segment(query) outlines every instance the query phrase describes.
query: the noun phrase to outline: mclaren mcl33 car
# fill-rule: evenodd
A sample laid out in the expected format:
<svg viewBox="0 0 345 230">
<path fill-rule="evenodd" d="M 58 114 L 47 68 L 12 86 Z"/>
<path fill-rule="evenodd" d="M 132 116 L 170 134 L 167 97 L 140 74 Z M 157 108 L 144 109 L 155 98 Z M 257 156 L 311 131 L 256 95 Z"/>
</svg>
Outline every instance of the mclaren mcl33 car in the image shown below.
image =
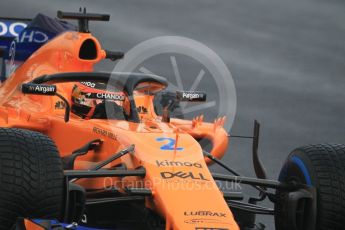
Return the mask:
<svg viewBox="0 0 345 230">
<path fill-rule="evenodd" d="M 242 176 L 220 160 L 227 150 L 230 136 L 223 127 L 226 118 L 216 118 L 214 122 L 206 122 L 201 115 L 190 120 L 179 119 L 172 116 L 171 105 L 183 101 L 206 101 L 206 94 L 202 92 L 166 92 L 167 79 L 156 75 L 136 73 L 115 73 L 93 72 L 94 65 L 104 59 L 116 60 L 123 58 L 123 53 L 103 49 L 100 43 L 89 31 L 89 20 L 109 21 L 109 15 L 85 13 L 86 11 L 74 13 L 59 11 L 56 19 L 39 14 L 33 19 L 1 18 L 1 54 L 2 62 L 0 99 L 0 229 L 134 229 L 199 230 L 253 230 L 265 229 L 264 225 L 256 222 L 256 215 L 274 215 L 276 230 L 345 230 L 345 145 L 327 144 L 309 145 L 295 149 L 288 157 L 277 180 L 268 179 L 258 156 L 259 122 L 254 122 L 253 148 L 252 155 L 256 178 Z M 219 181 L 236 183 L 252 187 L 257 191 L 256 196 L 247 197 L 239 192 L 222 190 Z M 161 111 L 157 112 L 155 98 L 159 95 L 170 95 Z M 207 167 L 213 163 L 222 166 L 229 174 L 212 173 Z M 200 142 L 201 138 L 211 142 L 211 149 L 207 151 Z M 65 21 L 78 20 L 78 27 Z M 262 206 L 262 201 L 271 201 L 271 206 Z"/>
</svg>

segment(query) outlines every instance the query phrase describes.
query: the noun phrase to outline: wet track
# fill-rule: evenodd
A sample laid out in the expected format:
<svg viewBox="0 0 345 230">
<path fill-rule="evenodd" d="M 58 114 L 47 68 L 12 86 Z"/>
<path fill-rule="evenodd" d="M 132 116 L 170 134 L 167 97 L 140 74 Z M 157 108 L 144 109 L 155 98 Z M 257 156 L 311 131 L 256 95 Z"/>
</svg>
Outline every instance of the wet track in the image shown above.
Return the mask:
<svg viewBox="0 0 345 230">
<path fill-rule="evenodd" d="M 76 10 L 80 5 L 88 7 L 88 11 L 111 13 L 111 23 L 92 23 L 91 28 L 107 49 L 127 51 L 140 42 L 153 37 L 167 35 L 176 35 L 192 38 L 208 46 L 222 58 L 231 71 L 235 82 L 237 94 L 237 113 L 231 133 L 244 135 L 251 134 L 253 120 L 258 119 L 262 125 L 260 151 L 270 178 L 276 178 L 282 164 L 288 153 L 296 147 L 307 144 L 324 142 L 345 143 L 345 13 L 345 2 L 341 0 L 256 0 L 218 0 L 134 1 L 67 1 L 8 0 L 0 2 L 0 16 L 30 17 L 39 12 L 44 12 L 48 15 L 55 15 L 58 9 L 69 11 Z M 234 140 L 224 160 L 242 173 L 253 176 L 250 154 L 251 146 L 247 140 Z M 260 217 L 260 221 L 265 222 L 269 229 L 273 229 L 273 218 Z M 110 61 L 98 66 L 99 69 L 112 70 L 113 65 Z M 215 166 L 214 170 L 223 171 Z M 188 72 L 188 66 L 183 70 Z M 159 73 L 164 75 L 164 69 Z"/>
</svg>

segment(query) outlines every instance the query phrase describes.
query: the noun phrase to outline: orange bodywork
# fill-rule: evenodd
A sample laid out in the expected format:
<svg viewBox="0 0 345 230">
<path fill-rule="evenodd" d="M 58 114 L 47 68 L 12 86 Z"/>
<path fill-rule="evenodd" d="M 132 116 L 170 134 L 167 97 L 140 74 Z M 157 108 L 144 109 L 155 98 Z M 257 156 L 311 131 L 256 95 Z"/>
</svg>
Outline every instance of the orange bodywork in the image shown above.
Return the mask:
<svg viewBox="0 0 345 230">
<path fill-rule="evenodd" d="M 228 229 L 235 230 L 239 229 L 228 206 L 207 167 L 208 162 L 204 157 L 197 139 L 206 138 L 212 142 L 213 148 L 211 153 L 219 159 L 223 156 L 228 146 L 228 138 L 227 133 L 223 128 L 224 118 L 216 119 L 214 123 L 204 122 L 201 116 L 191 120 L 172 119 L 169 123 L 161 121 L 160 117 L 155 114 L 153 107 L 153 95 L 146 95 L 135 91 L 134 98 L 137 107 L 144 106 L 149 112 L 140 115 L 140 124 L 123 120 L 83 119 L 71 113 L 69 122 L 64 122 L 64 110 L 55 105 L 62 101 L 56 96 L 24 95 L 20 89 L 21 84 L 43 75 L 67 72 L 93 72 L 93 65 L 105 58 L 105 52 L 101 47 L 97 39 L 89 33 L 71 32 L 65 32 L 44 45 L 16 70 L 0 88 L 0 126 L 5 127 L 29 129 L 42 132 L 54 140 L 62 157 L 70 155 L 74 151 L 88 142 L 95 139 L 102 139 L 103 143 L 99 147 L 85 155 L 78 158 L 75 163 L 75 169 L 90 169 L 95 163 L 106 159 L 118 151 L 134 144 L 135 152 L 126 155 L 105 167 L 110 168 L 120 164 L 125 164 L 128 169 L 135 169 L 142 166 L 147 170 L 145 178 L 134 177 L 114 178 L 82 179 L 76 182 L 87 188 L 108 188 L 112 186 L 143 186 L 151 189 L 154 196 L 147 198 L 146 205 L 161 215 L 166 219 L 166 229 Z M 79 51 L 83 43 L 90 38 L 96 46 L 98 56 L 90 61 L 79 58 Z M 59 94 L 70 100 L 74 83 L 62 83 L 57 85 Z M 172 139 L 175 145 L 171 149 Z"/>
</svg>

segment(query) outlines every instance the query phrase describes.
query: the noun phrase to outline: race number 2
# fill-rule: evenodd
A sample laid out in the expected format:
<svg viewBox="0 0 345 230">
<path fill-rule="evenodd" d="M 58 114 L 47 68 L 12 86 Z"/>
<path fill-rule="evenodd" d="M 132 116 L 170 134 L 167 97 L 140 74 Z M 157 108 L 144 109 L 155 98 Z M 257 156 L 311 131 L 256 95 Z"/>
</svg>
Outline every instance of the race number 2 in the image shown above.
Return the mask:
<svg viewBox="0 0 345 230">
<path fill-rule="evenodd" d="M 184 149 L 181 147 L 176 147 L 175 149 L 176 140 L 173 138 L 164 137 L 160 137 L 155 139 L 157 140 L 155 141 L 161 142 L 165 141 L 166 143 L 159 148 L 162 150 L 172 150 L 181 151 Z"/>
</svg>

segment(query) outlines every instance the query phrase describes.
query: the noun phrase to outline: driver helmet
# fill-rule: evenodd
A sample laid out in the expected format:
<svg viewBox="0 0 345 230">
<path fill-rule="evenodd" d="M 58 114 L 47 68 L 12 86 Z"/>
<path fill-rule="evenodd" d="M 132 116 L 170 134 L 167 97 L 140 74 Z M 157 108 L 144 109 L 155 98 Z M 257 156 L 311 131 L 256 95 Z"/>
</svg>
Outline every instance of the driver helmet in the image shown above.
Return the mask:
<svg viewBox="0 0 345 230">
<path fill-rule="evenodd" d="M 120 119 L 124 119 L 125 117 L 124 109 L 123 108 L 126 97 L 122 91 L 107 91 L 107 85 L 103 83 L 91 82 L 79 82 L 74 85 L 72 90 L 71 101 L 71 112 L 76 115 L 84 119 L 105 119 L 109 118 Z"/>
</svg>

